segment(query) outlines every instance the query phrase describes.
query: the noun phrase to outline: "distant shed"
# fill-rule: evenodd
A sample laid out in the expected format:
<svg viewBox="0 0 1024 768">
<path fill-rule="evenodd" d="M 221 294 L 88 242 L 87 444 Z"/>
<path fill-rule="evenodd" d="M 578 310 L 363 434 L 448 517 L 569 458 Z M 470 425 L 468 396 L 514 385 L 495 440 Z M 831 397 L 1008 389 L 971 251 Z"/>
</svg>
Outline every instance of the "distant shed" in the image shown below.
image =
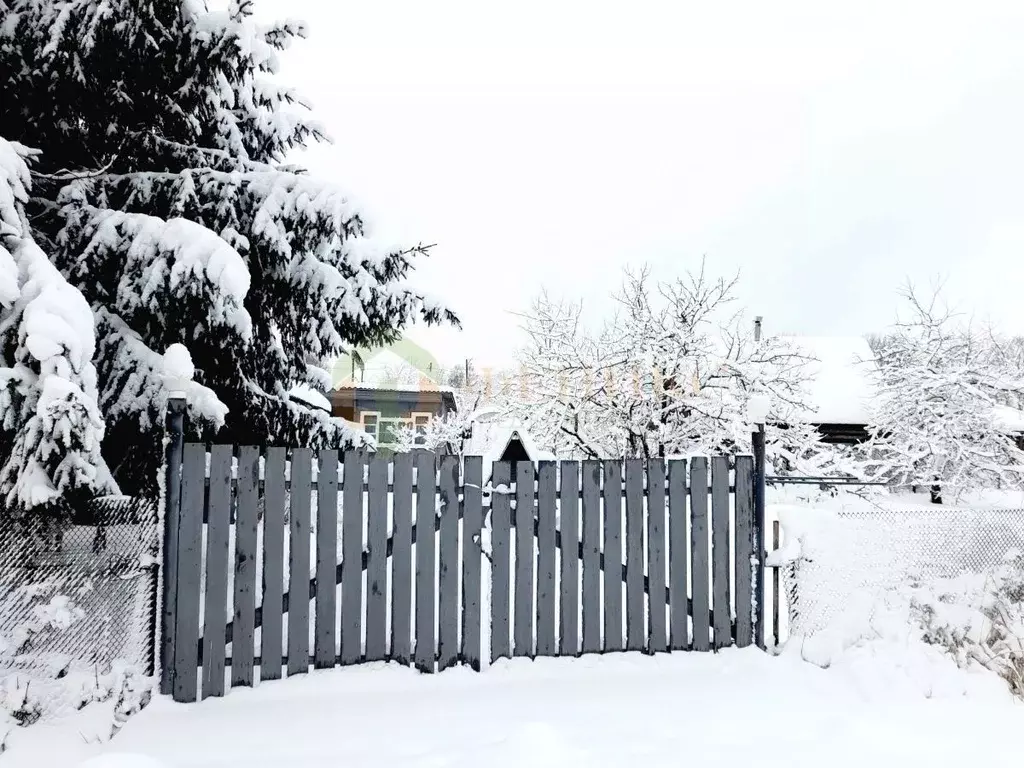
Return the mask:
<svg viewBox="0 0 1024 768">
<path fill-rule="evenodd" d="M 852 444 L 868 440 L 871 403 L 876 393 L 877 362 L 866 339 L 862 337 L 824 337 L 794 336 L 783 338 L 798 351 L 813 360 L 807 364 L 807 389 L 810 408 L 797 416 L 814 426 L 820 433 L 822 442 L 834 444 Z"/>
</svg>

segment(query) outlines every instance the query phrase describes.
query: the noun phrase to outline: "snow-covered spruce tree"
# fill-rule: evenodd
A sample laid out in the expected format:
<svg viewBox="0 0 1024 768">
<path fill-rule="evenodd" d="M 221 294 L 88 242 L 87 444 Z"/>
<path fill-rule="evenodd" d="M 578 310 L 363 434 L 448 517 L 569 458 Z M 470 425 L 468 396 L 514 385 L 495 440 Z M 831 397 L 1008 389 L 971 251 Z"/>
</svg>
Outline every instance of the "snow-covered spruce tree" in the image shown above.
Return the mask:
<svg viewBox="0 0 1024 768">
<path fill-rule="evenodd" d="M 96 371 L 92 363 L 95 345 L 93 315 L 81 293 L 66 281 L 31 237 L 24 209 L 31 185 L 28 165 L 37 153 L 0 137 L 0 518 L 22 523 L 20 542 L 54 541 L 67 521 L 69 504 L 113 488 L 100 452 L 104 426 L 97 404 Z"/>
<path fill-rule="evenodd" d="M 878 352 L 878 390 L 872 414 L 871 439 L 865 447 L 870 474 L 895 485 L 931 488 L 935 501 L 979 488 L 1020 488 L 1024 482 L 1024 453 L 998 421 L 996 408 L 1024 390 L 1020 374 L 993 348 L 994 337 L 958 323 L 956 317 L 941 305 L 938 291 L 926 303 L 908 286 L 902 293 L 909 306 L 908 316 L 884 336 Z"/>
<path fill-rule="evenodd" d="M 116 479 L 127 493 L 151 489 L 158 466 L 164 392 L 154 357 L 172 343 L 183 342 L 193 354 L 199 382 L 213 389 L 228 410 L 217 440 L 261 444 L 344 445 L 360 437 L 324 414 L 291 401 L 286 392 L 298 382 L 326 389 L 328 362 L 350 347 L 388 344 L 412 320 L 457 322 L 451 313 L 408 287 L 405 280 L 424 247 L 402 248 L 376 240 L 348 195 L 283 162 L 288 152 L 324 136 L 307 118 L 298 95 L 275 79 L 278 52 L 304 31 L 298 22 L 263 26 L 253 21 L 249 0 L 234 0 L 225 11 L 210 11 L 201 0 L 54 0 L 0 0 L 0 71 L 7 76 L 0 105 L 0 126 L 8 135 L 42 149 L 28 206 L 34 235 L 92 306 L 97 318 L 97 364 L 108 435 L 103 449 Z M 214 413 L 193 409 L 192 428 L 210 430 L 220 426 Z"/>
<path fill-rule="evenodd" d="M 769 428 L 769 448 L 777 459 L 795 469 L 821 447 L 813 430 L 791 417 L 807 407 L 802 374 L 809 359 L 777 338 L 755 343 L 741 315 L 730 311 L 736 280 L 711 279 L 702 271 L 666 284 L 653 285 L 647 270 L 627 275 L 623 288 L 616 296 L 618 313 L 594 335 L 581 326 L 580 306 L 541 296 L 524 317 L 529 343 L 520 353 L 521 377 L 518 387 L 508 391 L 509 409 L 523 419 L 537 442 L 560 456 L 586 458 L 653 457 L 696 452 L 716 453 L 750 450 L 750 427 L 745 415 L 747 399 L 757 390 L 769 394 L 773 402 L 773 421 L 791 424 L 788 429 Z"/>
</svg>

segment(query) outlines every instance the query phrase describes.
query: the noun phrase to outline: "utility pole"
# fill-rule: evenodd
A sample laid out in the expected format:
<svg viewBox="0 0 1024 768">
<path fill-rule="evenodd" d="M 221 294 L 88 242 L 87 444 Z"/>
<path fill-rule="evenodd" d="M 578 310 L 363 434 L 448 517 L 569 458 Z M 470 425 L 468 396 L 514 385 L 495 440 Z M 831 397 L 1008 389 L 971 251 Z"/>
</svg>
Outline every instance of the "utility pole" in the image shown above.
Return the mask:
<svg viewBox="0 0 1024 768">
<path fill-rule="evenodd" d="M 470 380 L 470 359 L 467 358 L 465 361 L 465 375 L 464 382 L 467 389 L 469 388 Z"/>
</svg>

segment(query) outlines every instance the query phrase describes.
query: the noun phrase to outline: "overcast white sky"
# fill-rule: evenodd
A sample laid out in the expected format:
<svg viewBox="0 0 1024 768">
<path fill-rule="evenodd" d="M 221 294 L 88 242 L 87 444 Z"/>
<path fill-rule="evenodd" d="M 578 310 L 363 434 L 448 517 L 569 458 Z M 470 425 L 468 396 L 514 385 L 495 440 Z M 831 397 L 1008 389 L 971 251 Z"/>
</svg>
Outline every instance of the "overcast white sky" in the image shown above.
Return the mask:
<svg viewBox="0 0 1024 768">
<path fill-rule="evenodd" d="M 542 286 L 585 302 L 591 317 L 600 317 L 625 265 L 651 264 L 662 278 L 696 267 L 704 254 L 713 273 L 741 271 L 742 301 L 774 332 L 846 336 L 879 329 L 894 318 L 897 288 L 908 277 L 923 285 L 945 276 L 950 296 L 959 306 L 1024 331 L 1024 2 L 792 2 L 646 2 L 345 0 L 258 0 L 259 16 L 306 19 L 311 36 L 283 57 L 283 77 L 306 95 L 336 144 L 313 149 L 302 158 L 316 175 L 334 180 L 364 201 L 380 227 L 438 247 L 417 272 L 417 283 L 446 299 L 462 318 L 465 329 L 409 333 L 446 363 L 472 357 L 481 365 L 505 363 L 518 339 L 516 317 Z"/>
</svg>

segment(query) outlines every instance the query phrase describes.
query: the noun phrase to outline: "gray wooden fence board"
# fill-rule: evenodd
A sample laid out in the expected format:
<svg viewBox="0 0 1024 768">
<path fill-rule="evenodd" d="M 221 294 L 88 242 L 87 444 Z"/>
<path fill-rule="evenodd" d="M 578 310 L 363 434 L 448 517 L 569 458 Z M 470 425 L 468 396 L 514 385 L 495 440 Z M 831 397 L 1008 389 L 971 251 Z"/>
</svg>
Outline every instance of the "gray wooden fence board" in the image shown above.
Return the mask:
<svg viewBox="0 0 1024 768">
<path fill-rule="evenodd" d="M 648 590 L 649 610 L 648 619 L 649 651 L 655 653 L 667 650 L 666 625 L 666 571 L 665 548 L 665 466 L 662 460 L 654 459 L 649 461 L 647 468 L 648 482 L 647 496 L 648 500 Z"/>
<path fill-rule="evenodd" d="M 320 453 L 317 492 L 316 571 L 317 590 L 315 600 L 314 665 L 317 669 L 332 668 L 336 663 L 337 607 L 336 575 L 338 534 L 338 449 L 322 449 Z"/>
<path fill-rule="evenodd" d="M 363 468 L 365 464 L 365 454 L 360 451 L 346 451 L 344 458 L 342 520 L 342 572 L 341 576 L 342 590 L 340 618 L 341 629 L 340 663 L 345 665 L 359 663 L 362 658 L 362 618 L 363 612 L 362 593 L 363 493 Z"/>
<path fill-rule="evenodd" d="M 231 479 L 232 445 L 214 445 L 211 450 L 208 510 L 206 571 L 204 606 L 202 685 L 203 697 L 223 696 L 225 686 L 225 659 L 226 655 L 224 627 L 227 621 L 227 578 L 230 559 L 229 549 L 231 512 Z"/>
<path fill-rule="evenodd" d="M 582 464 L 582 542 L 583 546 L 582 565 L 582 653 L 601 652 L 601 626 L 602 618 L 600 594 L 601 590 L 601 462 L 597 460 L 584 460 Z"/>
<path fill-rule="evenodd" d="M 260 452 L 257 447 L 244 446 L 239 449 L 237 491 L 234 590 L 234 607 L 232 645 L 231 685 L 253 686 L 254 679 L 255 585 L 257 564 L 258 489 Z"/>
<path fill-rule="evenodd" d="M 736 588 L 735 605 L 736 615 L 735 637 L 737 647 L 747 647 L 753 643 L 753 585 L 751 559 L 754 553 L 753 518 L 753 474 L 754 470 L 753 457 L 748 455 L 736 457 L 735 482 L 735 580 Z"/>
<path fill-rule="evenodd" d="M 556 631 L 555 626 L 557 581 L 556 576 L 556 541 L 555 537 L 556 523 L 557 461 L 540 461 L 538 474 L 537 507 L 538 528 L 537 545 L 537 630 L 536 655 L 541 656 L 554 656 L 556 652 Z"/>
<path fill-rule="evenodd" d="M 162 534 L 164 538 L 163 556 L 161 565 L 162 593 L 160 636 L 160 685 L 159 690 L 162 695 L 171 695 L 173 690 L 176 608 L 178 579 L 177 575 L 180 504 L 184 418 L 184 401 L 170 401 L 166 420 L 165 473 L 164 514 Z"/>
<path fill-rule="evenodd" d="M 514 656 L 533 656 L 534 652 L 534 526 L 535 514 L 534 503 L 535 487 L 533 462 L 520 460 L 516 465 L 516 507 L 515 511 L 516 545 L 515 571 L 514 640 Z"/>
<path fill-rule="evenodd" d="M 690 490 L 690 497 L 692 525 L 692 601 L 693 651 L 710 651 L 709 622 L 710 598 L 709 579 L 708 502 L 708 481 L 707 460 L 704 456 L 691 459 Z"/>
<path fill-rule="evenodd" d="M 463 556 L 462 617 L 462 638 L 461 659 L 477 672 L 481 667 L 482 650 L 481 645 L 481 568 L 483 556 L 481 549 L 481 533 L 483 517 L 482 500 L 482 456 L 468 456 L 464 458 L 463 481 L 464 511 L 462 549 Z"/>
<path fill-rule="evenodd" d="M 623 651 L 622 600 L 622 462 L 615 460 L 605 460 L 604 465 L 604 486 L 603 490 L 604 512 L 604 651 Z"/>
<path fill-rule="evenodd" d="M 626 649 L 636 651 L 645 649 L 644 572 L 645 567 L 643 534 L 644 524 L 644 476 L 645 462 L 640 459 L 626 459 L 625 464 L 626 521 L 626 614 L 627 634 Z"/>
<path fill-rule="evenodd" d="M 458 534 L 460 506 L 459 501 L 459 479 L 460 461 L 458 456 L 446 455 L 439 458 L 439 490 L 441 504 L 438 557 L 438 671 L 442 671 L 456 664 L 458 657 L 459 604 L 459 563 Z"/>
<path fill-rule="evenodd" d="M 421 452 L 415 456 L 417 470 L 416 531 L 416 640 L 414 656 L 415 667 L 422 672 L 433 672 L 435 668 L 436 648 L 435 619 L 436 551 L 435 519 L 436 515 L 435 458 L 433 453 Z"/>
<path fill-rule="evenodd" d="M 392 600 L 390 658 L 402 664 L 409 664 L 411 660 L 412 610 L 412 502 L 413 474 L 412 455 L 407 452 L 394 455 L 393 483 L 394 487 L 392 509 L 393 520 L 392 573 Z"/>
<path fill-rule="evenodd" d="M 687 575 L 690 545 L 690 540 L 687 534 L 687 461 L 683 459 L 673 459 L 668 462 L 669 540 L 670 650 L 684 650 L 689 648 Z"/>
<path fill-rule="evenodd" d="M 574 461 L 563 461 L 560 466 L 559 529 L 560 537 L 560 558 L 559 655 L 576 656 L 579 646 L 579 504 L 579 463 Z"/>
<path fill-rule="evenodd" d="M 287 671 L 289 676 L 307 672 L 309 667 L 309 593 L 310 553 L 309 549 L 311 513 L 310 487 L 312 470 L 312 454 L 310 448 L 296 448 L 292 451 L 290 467 L 289 552 L 289 587 Z"/>
<path fill-rule="evenodd" d="M 511 537 L 510 522 L 510 494 L 493 491 L 491 495 L 491 542 L 492 548 L 491 559 L 492 577 L 491 600 L 491 659 L 509 658 L 511 654 L 509 623 L 510 615 L 510 548 Z M 508 487 L 510 483 L 511 467 L 510 462 L 494 462 L 491 483 L 492 488 Z"/>
<path fill-rule="evenodd" d="M 730 581 L 730 561 L 729 458 L 723 455 L 713 457 L 711 462 L 712 572 L 714 636 L 714 649 L 724 648 L 732 644 L 731 598 Z"/>
<path fill-rule="evenodd" d="M 388 457 L 376 454 L 370 460 L 368 472 L 367 520 L 367 572 L 366 661 L 379 661 L 387 658 L 387 599 L 388 591 L 387 576 L 388 472 L 390 465 Z"/>
<path fill-rule="evenodd" d="M 282 609 L 284 562 L 285 492 L 285 469 L 286 449 L 281 447 L 269 447 L 266 455 L 264 475 L 263 565 L 261 610 L 262 614 L 260 680 L 280 679 L 282 671 L 282 641 L 283 619 Z"/>
<path fill-rule="evenodd" d="M 198 698 L 198 651 L 200 615 L 200 588 L 202 553 L 202 524 L 205 489 L 205 448 L 203 444 L 190 443 L 185 445 L 183 453 L 182 484 L 178 534 L 177 575 L 178 579 L 175 621 L 174 673 L 172 683 L 172 698 L 178 702 L 194 702 Z"/>
</svg>

